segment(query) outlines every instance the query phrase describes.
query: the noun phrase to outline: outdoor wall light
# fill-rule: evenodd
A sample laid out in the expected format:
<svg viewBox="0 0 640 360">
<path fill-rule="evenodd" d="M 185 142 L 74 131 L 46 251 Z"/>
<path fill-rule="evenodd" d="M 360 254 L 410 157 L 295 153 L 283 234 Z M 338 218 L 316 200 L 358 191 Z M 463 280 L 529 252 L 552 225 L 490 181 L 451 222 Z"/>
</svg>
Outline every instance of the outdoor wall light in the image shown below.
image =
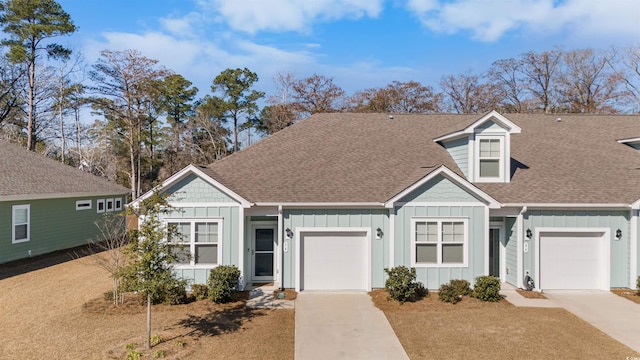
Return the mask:
<svg viewBox="0 0 640 360">
<path fill-rule="evenodd" d="M 615 238 L 618 240 L 620 240 L 622 235 L 622 231 L 619 229 L 617 229 L 615 233 Z"/>
<path fill-rule="evenodd" d="M 532 237 L 532 231 L 529 229 L 527 229 L 526 232 L 526 237 L 527 239 L 531 239 Z"/>
<path fill-rule="evenodd" d="M 383 233 L 380 227 L 379 226 L 376 230 L 376 239 L 381 239 L 383 234 Z"/>
<path fill-rule="evenodd" d="M 292 239 L 293 237 L 293 233 L 290 228 L 288 228 L 285 230 L 286 236 L 288 239 Z"/>
</svg>

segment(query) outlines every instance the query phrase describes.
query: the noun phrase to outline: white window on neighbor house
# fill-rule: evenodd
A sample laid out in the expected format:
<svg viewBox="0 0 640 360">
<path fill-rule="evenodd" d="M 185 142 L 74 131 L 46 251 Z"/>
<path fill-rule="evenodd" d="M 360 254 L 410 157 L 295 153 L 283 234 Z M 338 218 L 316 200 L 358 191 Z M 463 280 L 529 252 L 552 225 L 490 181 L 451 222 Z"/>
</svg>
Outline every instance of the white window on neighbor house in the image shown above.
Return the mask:
<svg viewBox="0 0 640 360">
<path fill-rule="evenodd" d="M 222 234 L 221 227 L 222 223 L 220 219 L 195 219 L 191 220 L 167 220 L 167 226 L 170 231 L 169 241 L 178 255 L 177 266 L 193 266 L 212 267 L 218 265 L 222 254 L 221 243 Z"/>
<path fill-rule="evenodd" d="M 12 243 L 19 243 L 29 241 L 30 237 L 30 205 L 14 205 L 12 208 Z"/>
<path fill-rule="evenodd" d="M 96 208 L 97 206 L 97 213 L 101 213 L 105 212 L 105 199 L 98 199 L 96 203 L 97 203 Z"/>
<path fill-rule="evenodd" d="M 502 151 L 502 139 L 498 137 L 494 138 L 479 138 L 478 165 L 478 175 L 481 180 L 487 180 L 494 179 L 498 180 L 502 179 L 502 161 L 503 156 Z"/>
<path fill-rule="evenodd" d="M 106 199 L 106 210 L 107 212 L 111 212 L 114 211 L 114 199 L 112 198 L 110 199 Z"/>
<path fill-rule="evenodd" d="M 457 218 L 434 218 L 430 219 L 412 219 L 412 266 L 466 266 L 467 262 L 468 234 L 468 220 Z"/>
<path fill-rule="evenodd" d="M 115 198 L 114 201 L 114 207 L 116 211 L 118 211 L 122 210 L 123 207 L 122 202 L 122 198 Z"/>
<path fill-rule="evenodd" d="M 76 202 L 76 210 L 88 210 L 92 208 L 92 201 L 90 200 L 79 200 L 77 201 Z"/>
</svg>

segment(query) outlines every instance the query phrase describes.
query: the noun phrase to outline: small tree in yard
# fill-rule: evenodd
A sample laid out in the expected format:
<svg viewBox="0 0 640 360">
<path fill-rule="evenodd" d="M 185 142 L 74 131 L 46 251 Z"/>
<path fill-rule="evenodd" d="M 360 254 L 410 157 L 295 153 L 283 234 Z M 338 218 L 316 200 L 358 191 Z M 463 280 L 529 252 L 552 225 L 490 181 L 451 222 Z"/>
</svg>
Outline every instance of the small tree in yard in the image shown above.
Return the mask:
<svg viewBox="0 0 640 360">
<path fill-rule="evenodd" d="M 162 225 L 160 215 L 169 212 L 170 207 L 163 196 L 156 192 L 151 196 L 140 203 L 140 210 L 138 215 L 144 218 L 138 230 L 132 232 L 132 242 L 125 248 L 132 262 L 122 269 L 123 288 L 128 291 L 137 291 L 147 299 L 147 349 L 151 349 L 151 307 L 154 300 L 164 299 L 171 290 L 180 285 L 184 286 L 184 282 L 179 281 L 175 276 L 172 270 L 177 257 L 165 238 L 172 229 L 165 229 Z"/>
</svg>

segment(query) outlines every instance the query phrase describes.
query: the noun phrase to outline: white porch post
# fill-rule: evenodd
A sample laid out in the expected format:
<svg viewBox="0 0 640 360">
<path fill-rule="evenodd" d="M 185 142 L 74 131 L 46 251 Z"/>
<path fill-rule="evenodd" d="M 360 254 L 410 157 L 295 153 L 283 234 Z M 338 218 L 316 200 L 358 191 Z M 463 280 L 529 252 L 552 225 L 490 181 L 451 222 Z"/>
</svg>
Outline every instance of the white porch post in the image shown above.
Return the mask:
<svg viewBox="0 0 640 360">
<path fill-rule="evenodd" d="M 245 243 L 244 234 L 245 214 L 243 206 L 239 206 L 239 227 L 238 232 L 239 244 L 238 242 L 239 249 L 238 247 L 239 252 L 238 265 L 241 275 L 241 281 L 240 286 L 241 290 L 243 290 L 247 282 L 244 265 L 244 259 L 245 251 L 244 253 Z"/>
<path fill-rule="evenodd" d="M 636 283 L 638 275 L 637 267 L 638 261 L 638 210 L 632 208 L 631 211 L 629 240 L 630 242 L 630 270 L 629 289 L 636 289 Z"/>
</svg>

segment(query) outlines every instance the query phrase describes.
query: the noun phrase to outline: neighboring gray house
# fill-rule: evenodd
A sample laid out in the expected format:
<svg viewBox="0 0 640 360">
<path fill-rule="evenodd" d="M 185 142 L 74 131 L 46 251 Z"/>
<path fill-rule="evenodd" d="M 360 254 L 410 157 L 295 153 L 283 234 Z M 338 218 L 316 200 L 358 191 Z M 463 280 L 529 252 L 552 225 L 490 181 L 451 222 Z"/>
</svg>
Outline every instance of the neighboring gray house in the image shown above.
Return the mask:
<svg viewBox="0 0 640 360">
<path fill-rule="evenodd" d="M 274 281 L 276 285 L 299 290 L 367 290 L 384 286 L 386 268 L 402 265 L 417 268 L 417 279 L 433 290 L 453 278 L 473 281 L 477 276 L 490 274 L 519 287 L 528 272 L 535 281 L 538 289 L 608 289 L 618 287 L 634 287 L 639 272 L 638 247 L 640 193 L 640 116 L 548 115 L 501 114 L 492 112 L 482 115 L 449 115 L 317 114 L 239 152 L 205 167 L 190 165 L 166 180 L 159 189 L 169 195 L 170 203 L 179 209 L 164 218 L 165 223 L 175 225 L 184 236 L 184 250 L 194 256 L 178 265 L 177 269 L 183 277 L 198 283 L 205 283 L 209 270 L 221 263 L 237 265 L 243 273 L 242 284 Z"/>
<path fill-rule="evenodd" d="M 130 190 L 118 185 L 6 142 L 0 140 L 0 263 L 11 261 L 87 244 L 88 240 L 96 235 L 98 229 L 94 223 L 106 212 L 121 211 L 126 203 L 126 198 Z"/>
</svg>

